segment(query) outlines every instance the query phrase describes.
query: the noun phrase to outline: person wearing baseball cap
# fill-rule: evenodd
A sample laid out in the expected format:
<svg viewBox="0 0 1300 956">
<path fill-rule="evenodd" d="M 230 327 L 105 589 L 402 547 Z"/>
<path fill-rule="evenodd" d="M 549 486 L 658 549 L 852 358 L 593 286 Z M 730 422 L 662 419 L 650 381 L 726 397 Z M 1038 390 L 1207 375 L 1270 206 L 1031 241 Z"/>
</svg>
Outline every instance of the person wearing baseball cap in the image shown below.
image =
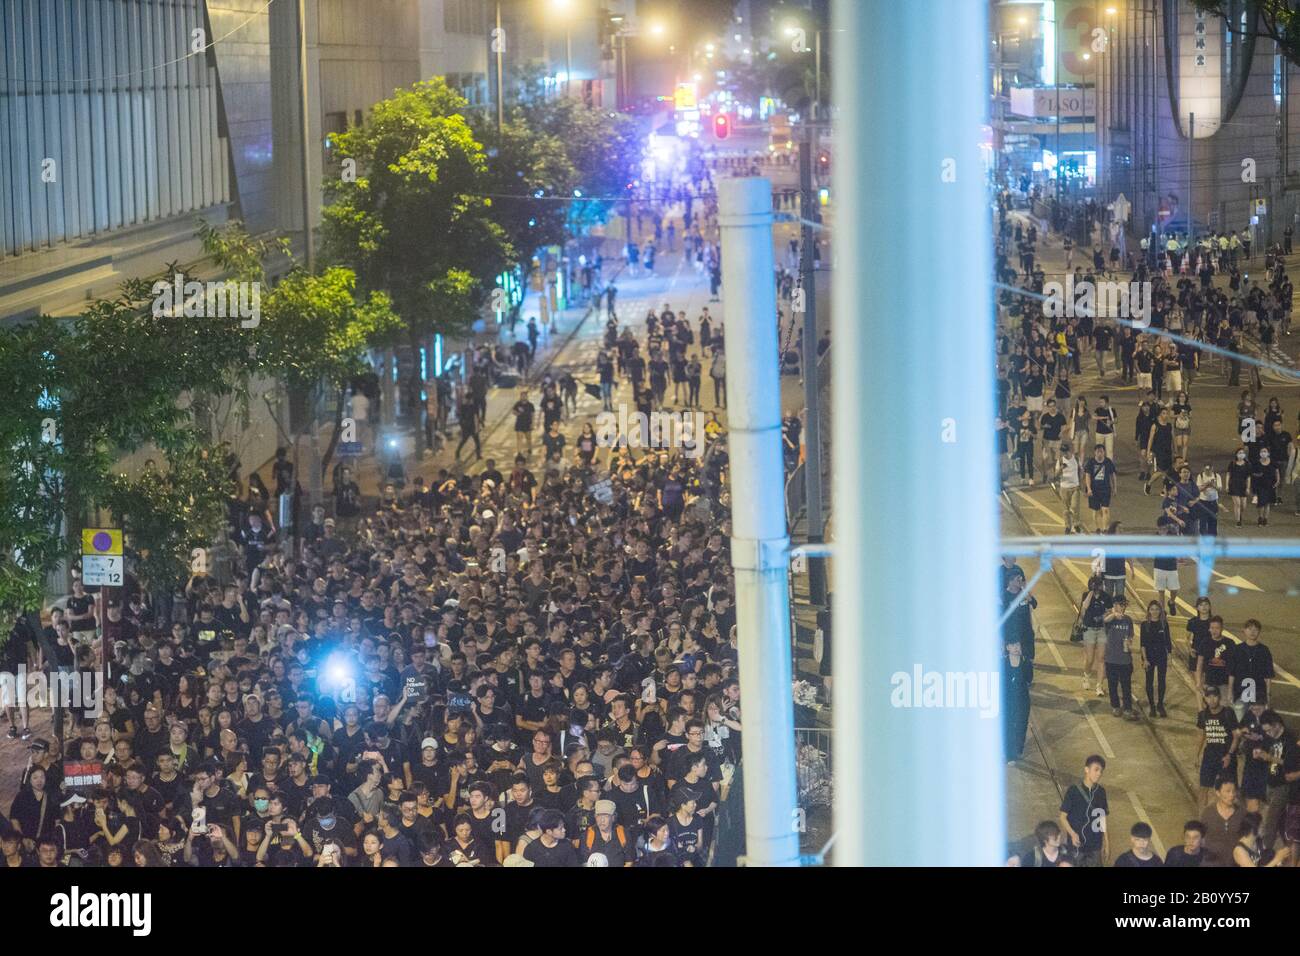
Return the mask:
<svg viewBox="0 0 1300 956">
<path fill-rule="evenodd" d="M 586 862 L 595 854 L 603 855 L 609 867 L 629 867 L 634 864 L 635 848 L 625 827 L 614 822 L 617 812 L 617 805 L 611 800 L 603 799 L 596 801 L 594 809 L 595 823 L 580 836 L 578 851 L 582 860 Z"/>
<path fill-rule="evenodd" d="M 408 760 L 404 765 L 404 772 L 408 787 L 418 782 L 425 785 L 433 799 L 440 802 L 451 789 L 451 770 L 439 760 L 439 743 L 433 735 L 427 735 L 420 742 L 418 754 L 414 762 Z"/>
</svg>

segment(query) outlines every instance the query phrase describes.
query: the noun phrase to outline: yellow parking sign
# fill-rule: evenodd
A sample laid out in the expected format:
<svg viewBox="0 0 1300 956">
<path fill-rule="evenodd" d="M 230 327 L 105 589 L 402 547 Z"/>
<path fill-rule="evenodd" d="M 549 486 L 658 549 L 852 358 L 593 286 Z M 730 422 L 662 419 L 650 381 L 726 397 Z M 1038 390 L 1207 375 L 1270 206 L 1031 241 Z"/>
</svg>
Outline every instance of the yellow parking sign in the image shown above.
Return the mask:
<svg viewBox="0 0 1300 956">
<path fill-rule="evenodd" d="M 122 529 L 91 529 L 83 529 L 82 536 L 82 555 L 123 555 Z"/>
</svg>

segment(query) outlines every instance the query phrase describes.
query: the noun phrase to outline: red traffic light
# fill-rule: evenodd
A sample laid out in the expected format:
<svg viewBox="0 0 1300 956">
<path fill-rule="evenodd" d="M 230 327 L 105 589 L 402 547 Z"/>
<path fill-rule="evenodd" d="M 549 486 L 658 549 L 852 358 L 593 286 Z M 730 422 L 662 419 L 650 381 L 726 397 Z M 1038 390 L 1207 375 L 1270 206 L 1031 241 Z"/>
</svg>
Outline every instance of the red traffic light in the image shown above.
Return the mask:
<svg viewBox="0 0 1300 956">
<path fill-rule="evenodd" d="M 729 116 L 724 113 L 714 115 L 713 124 L 713 128 L 714 134 L 717 139 L 725 139 L 729 137 L 731 130 L 731 124 Z"/>
</svg>

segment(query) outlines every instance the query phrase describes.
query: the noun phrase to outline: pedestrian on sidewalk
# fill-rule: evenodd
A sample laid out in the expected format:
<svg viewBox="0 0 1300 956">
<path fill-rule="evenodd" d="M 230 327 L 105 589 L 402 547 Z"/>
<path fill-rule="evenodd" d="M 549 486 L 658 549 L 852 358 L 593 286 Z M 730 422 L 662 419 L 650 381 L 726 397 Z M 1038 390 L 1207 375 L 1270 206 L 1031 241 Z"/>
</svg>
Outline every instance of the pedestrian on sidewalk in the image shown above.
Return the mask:
<svg viewBox="0 0 1300 956">
<path fill-rule="evenodd" d="M 616 321 L 616 315 L 615 304 L 618 291 L 616 286 L 611 282 L 607 287 L 605 291 L 606 309 L 608 316 L 611 321 Z"/>
</svg>

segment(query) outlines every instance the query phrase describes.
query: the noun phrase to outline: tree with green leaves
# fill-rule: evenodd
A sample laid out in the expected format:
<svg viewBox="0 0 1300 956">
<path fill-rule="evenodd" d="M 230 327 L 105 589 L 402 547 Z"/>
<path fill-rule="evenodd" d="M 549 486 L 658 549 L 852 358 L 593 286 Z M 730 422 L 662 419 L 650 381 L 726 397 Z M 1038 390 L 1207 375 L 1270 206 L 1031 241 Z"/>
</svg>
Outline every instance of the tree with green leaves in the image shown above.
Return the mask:
<svg viewBox="0 0 1300 956">
<path fill-rule="evenodd" d="M 124 488 L 114 464 L 126 454 L 149 447 L 161 452 L 169 463 L 206 450 L 206 438 L 194 428 L 185 397 L 201 388 L 210 394 L 229 393 L 243 373 L 251 331 L 234 318 L 187 318 L 183 310 L 160 308 L 150 278 L 126 281 L 117 298 L 96 301 L 76 319 L 64 322 L 44 316 L 0 330 L 0 376 L 10 387 L 10 400 L 0 405 L 0 524 L 0 624 L 39 605 L 47 576 L 76 554 L 80 530 L 96 509 L 106 507 L 113 488 Z M 147 497 L 137 497 L 130 515 L 117 515 L 137 551 L 148 551 L 156 558 L 145 570 L 162 575 L 164 563 L 185 561 L 189 553 L 149 537 L 159 515 L 149 510 Z M 211 506 L 224 502 L 226 494 L 185 479 L 189 491 L 209 495 L 175 518 L 180 540 L 193 541 L 211 533 Z M 157 281 L 189 280 L 172 264 Z M 1 626 L 0 639 L 8 634 L 8 626 Z"/>
<path fill-rule="evenodd" d="M 414 351 L 426 345 L 434 334 L 457 335 L 468 332 L 495 278 L 514 255 L 504 230 L 494 219 L 493 199 L 483 194 L 483 179 L 488 167 L 485 152 L 466 119 L 468 104 L 439 77 L 398 91 L 373 107 L 365 123 L 335 137 L 338 167 L 327 181 L 323 224 L 323 254 L 331 262 L 353 269 L 362 293 L 385 292 L 401 322 L 401 337 Z M 425 430 L 416 427 L 419 443 Z M 387 344 L 400 342 L 395 334 Z"/>
<path fill-rule="evenodd" d="M 342 266 L 332 266 L 315 276 L 296 266 L 263 296 L 254 349 L 249 355 L 249 367 L 280 379 L 291 395 L 301 396 L 312 411 L 304 424 L 313 449 L 318 450 L 320 408 L 328 399 L 332 404 L 334 426 L 327 450 L 313 467 L 310 486 L 317 490 L 341 434 L 346 390 L 350 382 L 364 371 L 366 350 L 401 327 L 387 294 L 381 291 L 358 292 L 355 272 Z M 288 255 L 287 246 L 250 236 L 238 222 L 219 230 L 204 223 L 198 231 L 206 252 L 219 264 L 244 281 L 266 282 L 266 261 L 278 251 Z M 454 295 L 462 295 L 466 276 L 454 275 L 442 281 L 462 284 Z M 296 443 L 304 429 L 290 432 Z"/>
<path fill-rule="evenodd" d="M 1277 43 L 1283 56 L 1292 64 L 1300 65 L 1300 4 L 1293 0 L 1246 0 L 1245 4 L 1231 0 L 1190 0 L 1193 7 L 1201 12 L 1220 17 L 1234 30 L 1241 30 L 1241 14 L 1246 13 L 1246 28 L 1241 34 L 1271 40 Z"/>
</svg>

